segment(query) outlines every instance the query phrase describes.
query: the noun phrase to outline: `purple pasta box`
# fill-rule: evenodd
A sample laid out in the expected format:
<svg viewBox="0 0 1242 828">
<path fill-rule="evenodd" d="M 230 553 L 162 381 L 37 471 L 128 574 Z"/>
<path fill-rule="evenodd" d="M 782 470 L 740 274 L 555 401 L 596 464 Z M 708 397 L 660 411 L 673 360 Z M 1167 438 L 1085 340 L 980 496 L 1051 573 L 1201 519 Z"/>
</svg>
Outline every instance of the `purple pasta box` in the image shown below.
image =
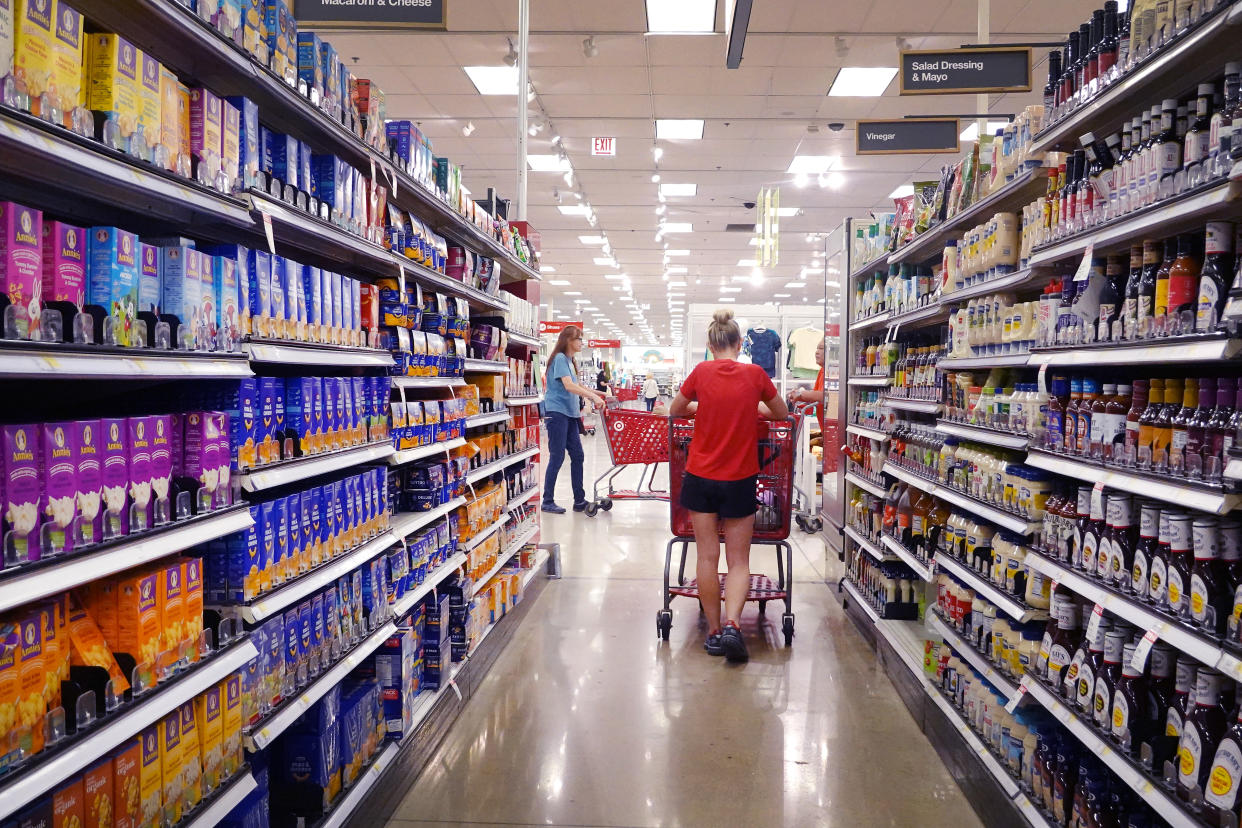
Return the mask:
<svg viewBox="0 0 1242 828">
<path fill-rule="evenodd" d="M 146 418 L 149 422 L 148 430 L 151 436 L 151 491 L 153 506 L 153 512 L 162 522 L 171 519 L 173 512 L 170 500 L 173 471 L 172 460 L 172 415 L 153 415 Z"/>
<path fill-rule="evenodd" d="M 231 436 L 231 422 L 230 415 L 226 412 L 211 412 L 215 425 L 217 445 L 218 479 L 217 499 L 216 506 L 228 505 L 232 463 Z"/>
<path fill-rule="evenodd" d="M 208 506 L 215 503 L 215 497 L 220 481 L 220 461 L 219 420 L 208 412 L 199 412 L 188 413 L 184 419 L 183 450 L 183 475 L 194 480 L 210 499 L 205 501 Z M 195 502 L 199 503 L 196 495 Z"/>
<path fill-rule="evenodd" d="M 86 253 L 87 233 L 86 229 L 55 221 L 48 221 L 43 223 L 42 267 L 42 295 L 45 302 L 70 302 L 80 310 L 85 302 L 86 276 Z M 63 323 L 69 325 L 72 321 L 67 319 Z"/>
<path fill-rule="evenodd" d="M 153 434 L 147 417 L 139 416 L 127 418 L 126 423 L 129 452 L 129 480 L 130 498 L 134 508 L 132 510 L 140 525 L 131 525 L 130 532 L 150 528 L 151 482 L 152 473 L 151 458 L 152 440 Z"/>
<path fill-rule="evenodd" d="M 103 540 L 129 534 L 129 463 L 127 422 L 125 418 L 108 418 L 100 421 L 103 445 L 101 470 L 102 495 L 105 512 L 103 516 Z"/>
<path fill-rule="evenodd" d="M 3 426 L 4 458 L 4 509 L 3 522 L 5 546 L 18 561 L 34 561 L 40 559 L 40 522 L 42 493 L 42 480 L 39 473 L 39 444 L 38 427 L 33 425 Z"/>
<path fill-rule="evenodd" d="M 75 443 L 77 451 L 77 485 L 78 511 L 80 515 L 81 538 L 84 544 L 97 544 L 102 538 L 102 461 L 103 455 L 101 425 L 99 420 L 82 420 L 75 423 Z"/>
<path fill-rule="evenodd" d="M 5 292 L 16 311 L 16 320 L 19 326 L 27 328 L 24 338 L 30 338 L 29 329 L 38 326 L 42 305 L 42 212 L 11 202 L 0 202 L 0 276 Z"/>
<path fill-rule="evenodd" d="M 41 518 L 41 551 L 44 556 L 72 552 L 74 533 L 73 529 L 77 515 L 76 423 L 71 422 L 45 423 L 41 429 L 40 475 L 44 493 Z"/>
</svg>

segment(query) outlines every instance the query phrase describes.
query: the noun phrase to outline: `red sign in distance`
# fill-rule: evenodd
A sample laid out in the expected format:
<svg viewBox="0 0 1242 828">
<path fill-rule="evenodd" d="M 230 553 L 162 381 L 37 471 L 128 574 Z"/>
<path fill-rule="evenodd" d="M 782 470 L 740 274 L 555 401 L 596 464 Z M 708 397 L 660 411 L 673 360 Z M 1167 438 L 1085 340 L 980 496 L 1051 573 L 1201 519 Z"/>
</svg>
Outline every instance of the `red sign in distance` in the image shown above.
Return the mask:
<svg viewBox="0 0 1242 828">
<path fill-rule="evenodd" d="M 592 147 L 592 156 L 616 156 L 616 141 L 615 137 L 594 137 Z"/>
<path fill-rule="evenodd" d="M 576 327 L 580 330 L 584 330 L 582 321 L 541 321 L 539 324 L 539 334 L 559 334 L 566 328 L 572 326 Z"/>
<path fill-rule="evenodd" d="M 621 348 L 621 340 L 617 339 L 588 339 L 587 346 L 591 348 Z"/>
</svg>

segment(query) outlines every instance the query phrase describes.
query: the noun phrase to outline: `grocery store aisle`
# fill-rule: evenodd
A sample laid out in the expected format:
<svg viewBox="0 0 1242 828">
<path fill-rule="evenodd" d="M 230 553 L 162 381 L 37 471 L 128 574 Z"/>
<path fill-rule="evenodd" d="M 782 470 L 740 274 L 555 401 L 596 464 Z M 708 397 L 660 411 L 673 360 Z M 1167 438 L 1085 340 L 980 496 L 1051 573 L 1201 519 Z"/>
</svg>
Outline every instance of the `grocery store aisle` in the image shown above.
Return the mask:
<svg viewBox="0 0 1242 828">
<path fill-rule="evenodd" d="M 674 626 L 669 644 L 658 643 L 654 625 L 668 523 L 667 504 L 628 502 L 599 517 L 545 515 L 545 540 L 561 542 L 565 578 L 546 588 L 429 765 L 394 814 L 392 828 L 500 825 L 606 826 L 815 825 L 973 826 L 981 824 L 910 716 L 870 651 L 822 580 L 824 552 L 819 540 L 802 536 L 795 553 L 797 637 L 791 650 L 779 645 L 779 629 L 767 626 L 761 635 L 751 608 L 743 621 L 753 660 L 737 668 L 704 654 L 695 605 L 685 599 L 674 603 Z M 588 483 L 609 464 L 603 434 L 586 438 Z M 764 548 L 755 555 L 755 570 L 773 570 L 772 554 Z M 558 503 L 571 503 L 567 467 L 558 486 Z M 779 624 L 780 611 L 770 605 L 768 616 Z"/>
</svg>

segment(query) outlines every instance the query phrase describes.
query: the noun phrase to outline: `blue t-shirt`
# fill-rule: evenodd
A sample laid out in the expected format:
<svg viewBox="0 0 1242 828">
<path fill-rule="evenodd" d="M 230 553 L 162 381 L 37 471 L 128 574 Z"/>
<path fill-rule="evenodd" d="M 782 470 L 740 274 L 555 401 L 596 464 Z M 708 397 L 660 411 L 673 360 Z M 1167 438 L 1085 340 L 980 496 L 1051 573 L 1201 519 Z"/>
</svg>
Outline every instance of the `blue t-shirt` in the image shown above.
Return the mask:
<svg viewBox="0 0 1242 828">
<path fill-rule="evenodd" d="M 577 397 L 565 388 L 562 378 L 568 378 L 573 379 L 572 366 L 568 357 L 564 353 L 555 355 L 548 369 L 545 396 L 545 411 L 559 413 L 569 417 L 581 417 L 581 406 Z"/>
</svg>

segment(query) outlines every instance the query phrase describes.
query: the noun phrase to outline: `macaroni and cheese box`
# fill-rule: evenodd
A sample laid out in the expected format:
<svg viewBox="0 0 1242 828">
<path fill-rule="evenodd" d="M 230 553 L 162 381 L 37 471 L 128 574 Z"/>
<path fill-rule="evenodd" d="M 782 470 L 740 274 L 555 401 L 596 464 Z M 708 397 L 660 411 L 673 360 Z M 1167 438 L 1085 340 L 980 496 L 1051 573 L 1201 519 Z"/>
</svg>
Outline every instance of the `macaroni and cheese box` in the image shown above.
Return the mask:
<svg viewBox="0 0 1242 828">
<path fill-rule="evenodd" d="M 199 642 L 203 631 L 204 586 L 203 561 L 199 557 L 184 558 L 180 563 L 182 570 L 183 640 L 190 642 Z"/>
<path fill-rule="evenodd" d="M 43 224 L 41 211 L 10 202 L 0 202 L 0 274 L 3 278 L 4 289 L 15 309 L 20 323 L 28 328 L 37 326 L 42 310 L 41 291 L 43 260 Z"/>
<path fill-rule="evenodd" d="M 150 415 L 145 418 L 148 423 L 148 430 L 151 435 L 151 461 L 150 465 L 152 509 L 153 513 L 158 509 L 163 519 L 172 519 L 176 507 L 171 501 L 171 488 L 173 473 L 173 415 Z M 161 509 L 160 505 L 161 500 L 168 504 Z"/>
<path fill-rule="evenodd" d="M 323 55 L 323 42 L 315 32 L 297 32 L 298 80 L 306 84 L 308 92 L 312 97 L 312 101 L 322 102 L 325 95 Z"/>
<path fill-rule="evenodd" d="M 243 0 L 243 26 L 242 45 L 245 50 L 266 65 L 268 52 L 267 39 L 267 30 L 264 5 L 264 0 Z"/>
<path fill-rule="evenodd" d="M 181 151 L 182 107 L 179 94 L 179 82 L 176 74 L 161 64 L 159 80 L 160 108 L 160 121 L 159 142 L 167 155 L 167 169 L 177 170 L 177 161 Z"/>
<path fill-rule="evenodd" d="M 285 257 L 274 255 L 270 258 L 272 262 L 271 275 L 270 300 L 274 335 L 278 338 L 287 338 L 288 302 L 286 291 L 287 267 Z"/>
<path fill-rule="evenodd" d="M 221 738 L 222 754 L 223 777 L 230 777 L 239 770 L 242 762 L 241 721 L 241 684 L 240 675 L 234 674 L 222 682 L 222 704 L 223 708 Z"/>
<path fill-rule="evenodd" d="M 114 828 L 142 828 L 142 808 L 141 771 L 143 764 L 145 737 L 140 736 L 130 740 L 113 754 L 113 792 L 115 812 Z M 158 764 L 158 748 L 155 755 Z"/>
<path fill-rule="evenodd" d="M 83 828 L 113 828 L 115 821 L 114 817 L 116 810 L 113 786 L 114 769 L 113 760 L 109 757 L 95 763 L 85 770 L 82 778 L 84 801 L 84 817 Z"/>
<path fill-rule="evenodd" d="M 222 137 L 222 103 L 219 97 L 206 88 L 197 87 L 190 90 L 190 144 L 191 154 L 201 162 L 210 159 L 212 163 L 219 162 Z"/>
<path fill-rule="evenodd" d="M 325 109 L 334 117 L 339 119 L 341 111 L 341 64 L 339 55 L 330 42 L 324 41 L 321 45 L 321 66 L 325 95 Z"/>
<path fill-rule="evenodd" d="M 129 682 L 113 655 L 103 634 L 88 610 L 71 597 L 68 629 L 71 665 L 99 667 L 107 671 L 112 682 L 115 694 L 119 696 L 129 689 Z"/>
<path fill-rule="evenodd" d="M 308 333 L 308 338 L 312 341 L 322 341 L 322 270 L 317 267 L 306 265 L 303 270 L 303 282 L 302 291 L 306 307 L 306 318 Z"/>
<path fill-rule="evenodd" d="M 315 487 L 302 493 L 302 513 L 304 541 L 308 548 L 308 554 L 311 566 L 317 566 L 324 561 L 323 520 L 323 491 L 321 487 Z"/>
<path fill-rule="evenodd" d="M 183 779 L 182 775 L 183 755 L 180 731 L 181 711 L 175 710 L 158 723 L 161 753 L 160 762 L 162 781 L 162 798 L 165 815 L 174 824 L 180 821 L 183 811 Z"/>
<path fill-rule="evenodd" d="M 101 466 L 101 476 L 103 504 L 105 511 L 103 517 L 104 532 L 107 537 L 129 534 L 130 503 L 129 494 L 130 474 L 129 469 L 130 465 L 127 424 L 125 418 L 109 418 L 100 421 L 100 431 L 103 447 Z"/>
<path fill-rule="evenodd" d="M 163 796 L 163 785 L 161 761 L 162 734 L 160 725 L 156 724 L 144 730 L 139 737 L 141 754 L 138 772 L 140 804 L 137 826 L 141 828 L 162 824 Z"/>
<path fill-rule="evenodd" d="M 207 569 L 210 598 L 214 602 L 229 602 L 248 601 L 260 595 L 263 571 L 261 506 L 255 505 L 248 508 L 255 525 L 229 536 L 224 542 L 224 548 L 210 558 Z"/>
<path fill-rule="evenodd" d="M 85 92 L 83 85 L 84 50 L 83 45 L 83 16 L 65 2 L 56 2 L 55 7 L 55 24 L 52 43 L 52 71 L 51 86 L 56 103 L 62 111 L 62 125 L 69 129 L 73 126 L 72 111 L 85 105 Z"/>
<path fill-rule="evenodd" d="M 278 133 L 272 133 L 271 142 L 271 154 L 272 174 L 278 179 L 290 187 L 300 190 L 300 184 L 298 176 L 299 168 L 299 141 L 292 136 Z"/>
<path fill-rule="evenodd" d="M 238 163 L 241 180 L 241 187 L 248 189 L 257 185 L 260 168 L 260 144 L 258 114 L 258 107 L 255 102 L 245 97 L 236 96 L 225 98 L 226 103 L 238 111 Z"/>
<path fill-rule="evenodd" d="M 112 319 L 116 344 L 130 345 L 132 330 L 138 306 L 139 267 L 137 235 L 112 227 L 96 227 L 91 229 L 88 250 L 87 302 L 102 307 Z"/>
<path fill-rule="evenodd" d="M 53 828 L 78 828 L 83 825 L 85 818 L 83 778 L 75 776 L 71 781 L 63 783 L 52 793 Z"/>
<path fill-rule="evenodd" d="M 0 78 L 13 75 L 14 27 L 14 6 L 15 0 L 0 0 Z"/>
<path fill-rule="evenodd" d="M 286 550 L 289 560 L 290 577 L 303 573 L 309 568 L 305 556 L 304 542 L 302 534 L 302 520 L 301 493 L 293 493 L 287 496 L 287 526 L 288 540 L 286 546 Z"/>
<path fill-rule="evenodd" d="M 41 542 L 50 542 L 52 548 L 42 548 L 42 555 L 72 552 L 74 544 L 74 533 L 72 527 L 76 518 L 77 508 L 76 430 L 72 422 L 44 423 L 38 430 L 41 443 L 38 453 L 39 478 L 42 489 Z"/>
<path fill-rule="evenodd" d="M 199 316 L 203 327 L 202 332 L 209 342 L 214 342 L 219 325 L 218 310 L 216 303 L 216 288 L 214 280 L 214 269 L 213 258 L 199 251 L 194 251 L 194 256 L 197 260 L 199 280 L 199 301 L 200 307 Z"/>
<path fill-rule="evenodd" d="M 240 173 L 240 157 L 241 111 L 226 101 L 221 101 L 222 119 L 221 144 L 220 150 L 223 169 L 229 180 L 231 188 L 235 190 L 241 188 Z"/>
<path fill-rule="evenodd" d="M 163 101 L 161 89 L 161 74 L 163 67 L 155 58 L 144 52 L 140 52 L 140 69 L 137 86 L 138 100 L 138 127 L 142 132 L 147 146 L 153 149 L 161 144 L 163 136 L 163 117 L 162 113 Z"/>
<path fill-rule="evenodd" d="M 271 300 L 272 257 L 268 252 L 257 249 L 250 249 L 247 256 L 247 275 L 249 283 L 249 315 L 253 334 L 260 337 L 270 337 L 274 335 Z"/>
<path fill-rule="evenodd" d="M 306 142 L 298 141 L 298 188 L 304 192 L 309 193 L 311 186 L 310 182 L 311 174 L 311 161 L 312 155 L 310 147 Z"/>
<path fill-rule="evenodd" d="M 287 0 L 264 0 L 270 66 L 273 71 L 292 86 L 297 80 L 297 27 Z"/>
<path fill-rule="evenodd" d="M 118 638 L 114 647 L 116 651 L 129 654 L 140 664 L 155 664 L 162 647 L 161 622 L 159 608 L 160 575 L 156 572 L 126 575 L 120 579 L 117 592 L 117 612 Z"/>
<path fill-rule="evenodd" d="M 210 688 L 195 698 L 193 702 L 195 721 L 202 767 L 202 777 L 205 789 L 209 791 L 214 790 L 222 780 L 222 743 L 223 713 L 221 701 L 221 687 L 218 685 Z"/>
<path fill-rule="evenodd" d="M 160 275 L 161 295 L 160 306 L 163 313 L 176 318 L 181 326 L 186 327 L 193 334 L 197 334 L 201 320 L 202 253 L 188 244 L 160 247 Z"/>
<path fill-rule="evenodd" d="M 182 798 L 184 810 L 189 811 L 201 802 L 203 794 L 203 775 L 201 751 L 193 700 L 185 703 L 179 708 L 183 789 Z"/>
<path fill-rule="evenodd" d="M 90 35 L 87 58 L 90 65 L 88 108 L 103 115 L 106 120 L 116 123 L 121 149 L 128 149 L 129 141 L 137 128 L 140 115 L 140 72 L 141 52 L 118 34 L 101 33 Z"/>
<path fill-rule="evenodd" d="M 280 378 L 262 377 L 258 379 L 258 396 L 255 440 L 260 464 L 269 463 L 280 459 L 281 445 L 280 447 L 281 436 L 278 431 L 277 414 L 277 384 Z"/>
<path fill-rule="evenodd" d="M 179 561 L 168 565 L 161 565 L 157 572 L 158 582 L 158 609 L 161 628 L 162 650 L 175 653 L 185 638 L 185 612 L 182 581 L 183 577 L 182 565 Z"/>
<path fill-rule="evenodd" d="M 178 153 L 180 158 L 184 159 L 184 164 L 189 164 L 192 155 L 191 142 L 191 134 L 192 130 L 191 121 L 191 91 L 187 85 L 178 81 L 176 94 L 177 98 L 178 134 L 180 143 Z"/>
<path fill-rule="evenodd" d="M 228 331 L 231 341 L 237 341 L 240 336 L 240 324 L 238 278 L 235 259 L 224 256 L 209 257 L 212 269 L 212 281 L 214 286 L 216 311 L 219 329 Z"/>
<path fill-rule="evenodd" d="M 160 261 L 159 248 L 139 242 L 139 250 L 138 311 L 143 312 L 158 313 L 161 297 Z"/>
<path fill-rule="evenodd" d="M 212 21 L 219 30 L 231 38 L 239 45 L 244 44 L 243 19 L 245 0 L 216 0 L 218 7 L 213 17 Z"/>
<path fill-rule="evenodd" d="M 235 311 L 234 322 L 238 336 L 249 335 L 251 331 L 250 318 L 250 250 L 244 246 L 233 244 L 210 245 L 202 249 L 205 253 L 228 260 L 233 273 L 233 290 L 229 290 L 227 268 L 223 279 L 218 274 L 215 280 L 217 291 L 217 302 L 221 315 L 221 325 L 226 324 L 226 313 L 230 299 L 235 301 Z"/>
<path fill-rule="evenodd" d="M 28 94 L 32 99 L 32 106 L 38 106 L 34 99 L 50 91 L 53 77 L 54 57 L 53 35 L 55 10 L 55 0 L 16 0 L 14 19 L 14 75 L 18 92 Z"/>
<path fill-rule="evenodd" d="M 100 424 L 98 420 L 75 421 L 76 434 L 74 440 L 77 450 L 77 493 L 80 524 L 83 541 L 90 544 L 96 543 L 101 539 L 102 469 L 101 464 L 102 458 Z"/>
</svg>

